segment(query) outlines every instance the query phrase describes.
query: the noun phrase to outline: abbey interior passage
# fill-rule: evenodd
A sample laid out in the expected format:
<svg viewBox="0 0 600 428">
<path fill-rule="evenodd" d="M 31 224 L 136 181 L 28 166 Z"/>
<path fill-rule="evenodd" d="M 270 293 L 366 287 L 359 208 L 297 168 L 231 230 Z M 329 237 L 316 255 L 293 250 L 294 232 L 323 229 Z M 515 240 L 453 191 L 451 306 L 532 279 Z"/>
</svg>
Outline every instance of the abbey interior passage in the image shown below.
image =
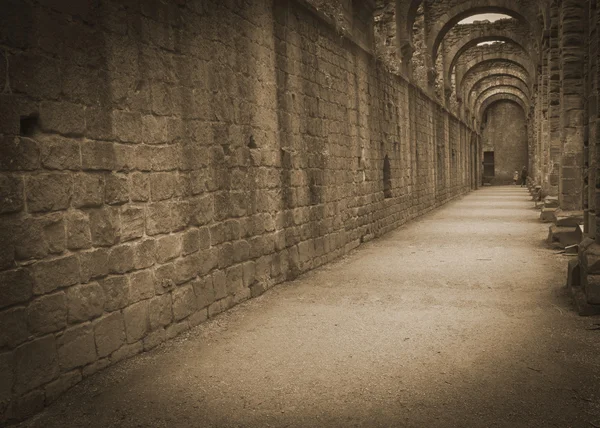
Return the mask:
<svg viewBox="0 0 600 428">
<path fill-rule="evenodd" d="M 600 263 L 599 135 L 600 13 L 595 0 L 0 0 L 0 426 L 47 427 L 395 426 L 410 427 L 581 427 L 600 426 Z"/>
</svg>

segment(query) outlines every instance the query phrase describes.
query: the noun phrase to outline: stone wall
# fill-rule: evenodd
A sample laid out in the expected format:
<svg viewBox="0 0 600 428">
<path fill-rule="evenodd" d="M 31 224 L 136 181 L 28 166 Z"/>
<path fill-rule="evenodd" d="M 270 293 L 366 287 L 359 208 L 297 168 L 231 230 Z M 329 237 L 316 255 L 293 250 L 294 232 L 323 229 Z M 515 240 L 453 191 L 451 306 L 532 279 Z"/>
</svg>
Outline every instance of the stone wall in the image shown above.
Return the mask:
<svg viewBox="0 0 600 428">
<path fill-rule="evenodd" d="M 520 106 L 510 101 L 503 101 L 492 104 L 487 111 L 487 121 L 484 125 L 482 137 L 483 151 L 494 151 L 495 177 L 492 181 L 493 184 L 512 184 L 514 171 L 518 171 L 520 175 L 523 166 L 528 166 L 528 137 L 526 116 Z"/>
<path fill-rule="evenodd" d="M 470 190 L 472 165 L 469 159 L 472 131 L 419 89 L 385 70 L 363 46 L 369 43 L 367 10 L 354 10 L 356 37 L 342 36 L 330 20 L 301 2 L 111 0 L 103 2 L 9 0 L 8 12 L 0 16 L 2 94 L 0 98 L 0 242 L 0 423 L 30 416 L 86 376 L 120 360 L 146 350 L 273 286 L 343 255 L 360 245 Z M 384 192 L 384 158 L 388 157 L 390 192 Z"/>
</svg>

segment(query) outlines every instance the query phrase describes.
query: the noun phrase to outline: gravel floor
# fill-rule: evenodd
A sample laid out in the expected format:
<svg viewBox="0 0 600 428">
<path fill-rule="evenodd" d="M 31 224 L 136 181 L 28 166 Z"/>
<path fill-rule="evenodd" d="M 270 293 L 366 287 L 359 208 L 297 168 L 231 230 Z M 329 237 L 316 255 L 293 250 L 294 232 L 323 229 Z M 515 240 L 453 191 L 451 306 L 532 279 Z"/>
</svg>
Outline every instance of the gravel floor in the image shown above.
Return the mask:
<svg viewBox="0 0 600 428">
<path fill-rule="evenodd" d="M 261 297 L 245 303 L 153 351 L 128 360 L 87 379 L 22 427 L 353 427 L 600 427 L 600 332 L 591 329 L 600 319 L 577 317 L 564 287 L 568 258 L 545 246 L 548 226 L 540 223 L 526 190 L 516 187 L 494 187 L 477 191 L 364 246 L 347 257 L 273 289 Z"/>
</svg>

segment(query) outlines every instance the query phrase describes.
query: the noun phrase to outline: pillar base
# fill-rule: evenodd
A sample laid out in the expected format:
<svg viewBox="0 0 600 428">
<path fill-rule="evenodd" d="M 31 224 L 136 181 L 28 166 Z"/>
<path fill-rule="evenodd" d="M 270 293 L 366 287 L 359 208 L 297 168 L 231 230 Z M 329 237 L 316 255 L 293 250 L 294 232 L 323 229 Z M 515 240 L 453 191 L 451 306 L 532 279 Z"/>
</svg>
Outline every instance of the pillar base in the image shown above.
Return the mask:
<svg viewBox="0 0 600 428">
<path fill-rule="evenodd" d="M 600 246 L 593 240 L 586 238 L 581 243 L 579 247 L 578 262 L 580 270 L 580 282 L 579 291 L 585 298 L 585 304 L 592 305 L 591 309 L 596 310 L 597 307 L 600 315 Z M 576 282 L 571 281 L 576 285 L 571 288 L 577 287 Z"/>
</svg>

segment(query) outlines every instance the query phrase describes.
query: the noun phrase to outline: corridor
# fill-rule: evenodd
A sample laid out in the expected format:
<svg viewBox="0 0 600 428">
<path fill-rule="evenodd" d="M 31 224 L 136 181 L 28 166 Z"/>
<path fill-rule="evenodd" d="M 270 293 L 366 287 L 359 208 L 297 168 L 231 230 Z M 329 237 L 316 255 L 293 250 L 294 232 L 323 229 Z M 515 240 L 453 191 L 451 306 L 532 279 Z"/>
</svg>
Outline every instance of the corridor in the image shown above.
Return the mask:
<svg viewBox="0 0 600 428">
<path fill-rule="evenodd" d="M 310 272 L 230 310 L 154 350 L 118 364 L 82 381 L 47 409 L 18 426 L 34 428 L 94 427 L 391 427 L 600 427 L 600 330 L 594 330 L 596 319 L 578 317 L 564 287 L 568 257 L 545 245 L 548 225 L 541 224 L 526 189 L 511 187 L 485 187 L 432 212 L 330 264 Z"/>
</svg>

